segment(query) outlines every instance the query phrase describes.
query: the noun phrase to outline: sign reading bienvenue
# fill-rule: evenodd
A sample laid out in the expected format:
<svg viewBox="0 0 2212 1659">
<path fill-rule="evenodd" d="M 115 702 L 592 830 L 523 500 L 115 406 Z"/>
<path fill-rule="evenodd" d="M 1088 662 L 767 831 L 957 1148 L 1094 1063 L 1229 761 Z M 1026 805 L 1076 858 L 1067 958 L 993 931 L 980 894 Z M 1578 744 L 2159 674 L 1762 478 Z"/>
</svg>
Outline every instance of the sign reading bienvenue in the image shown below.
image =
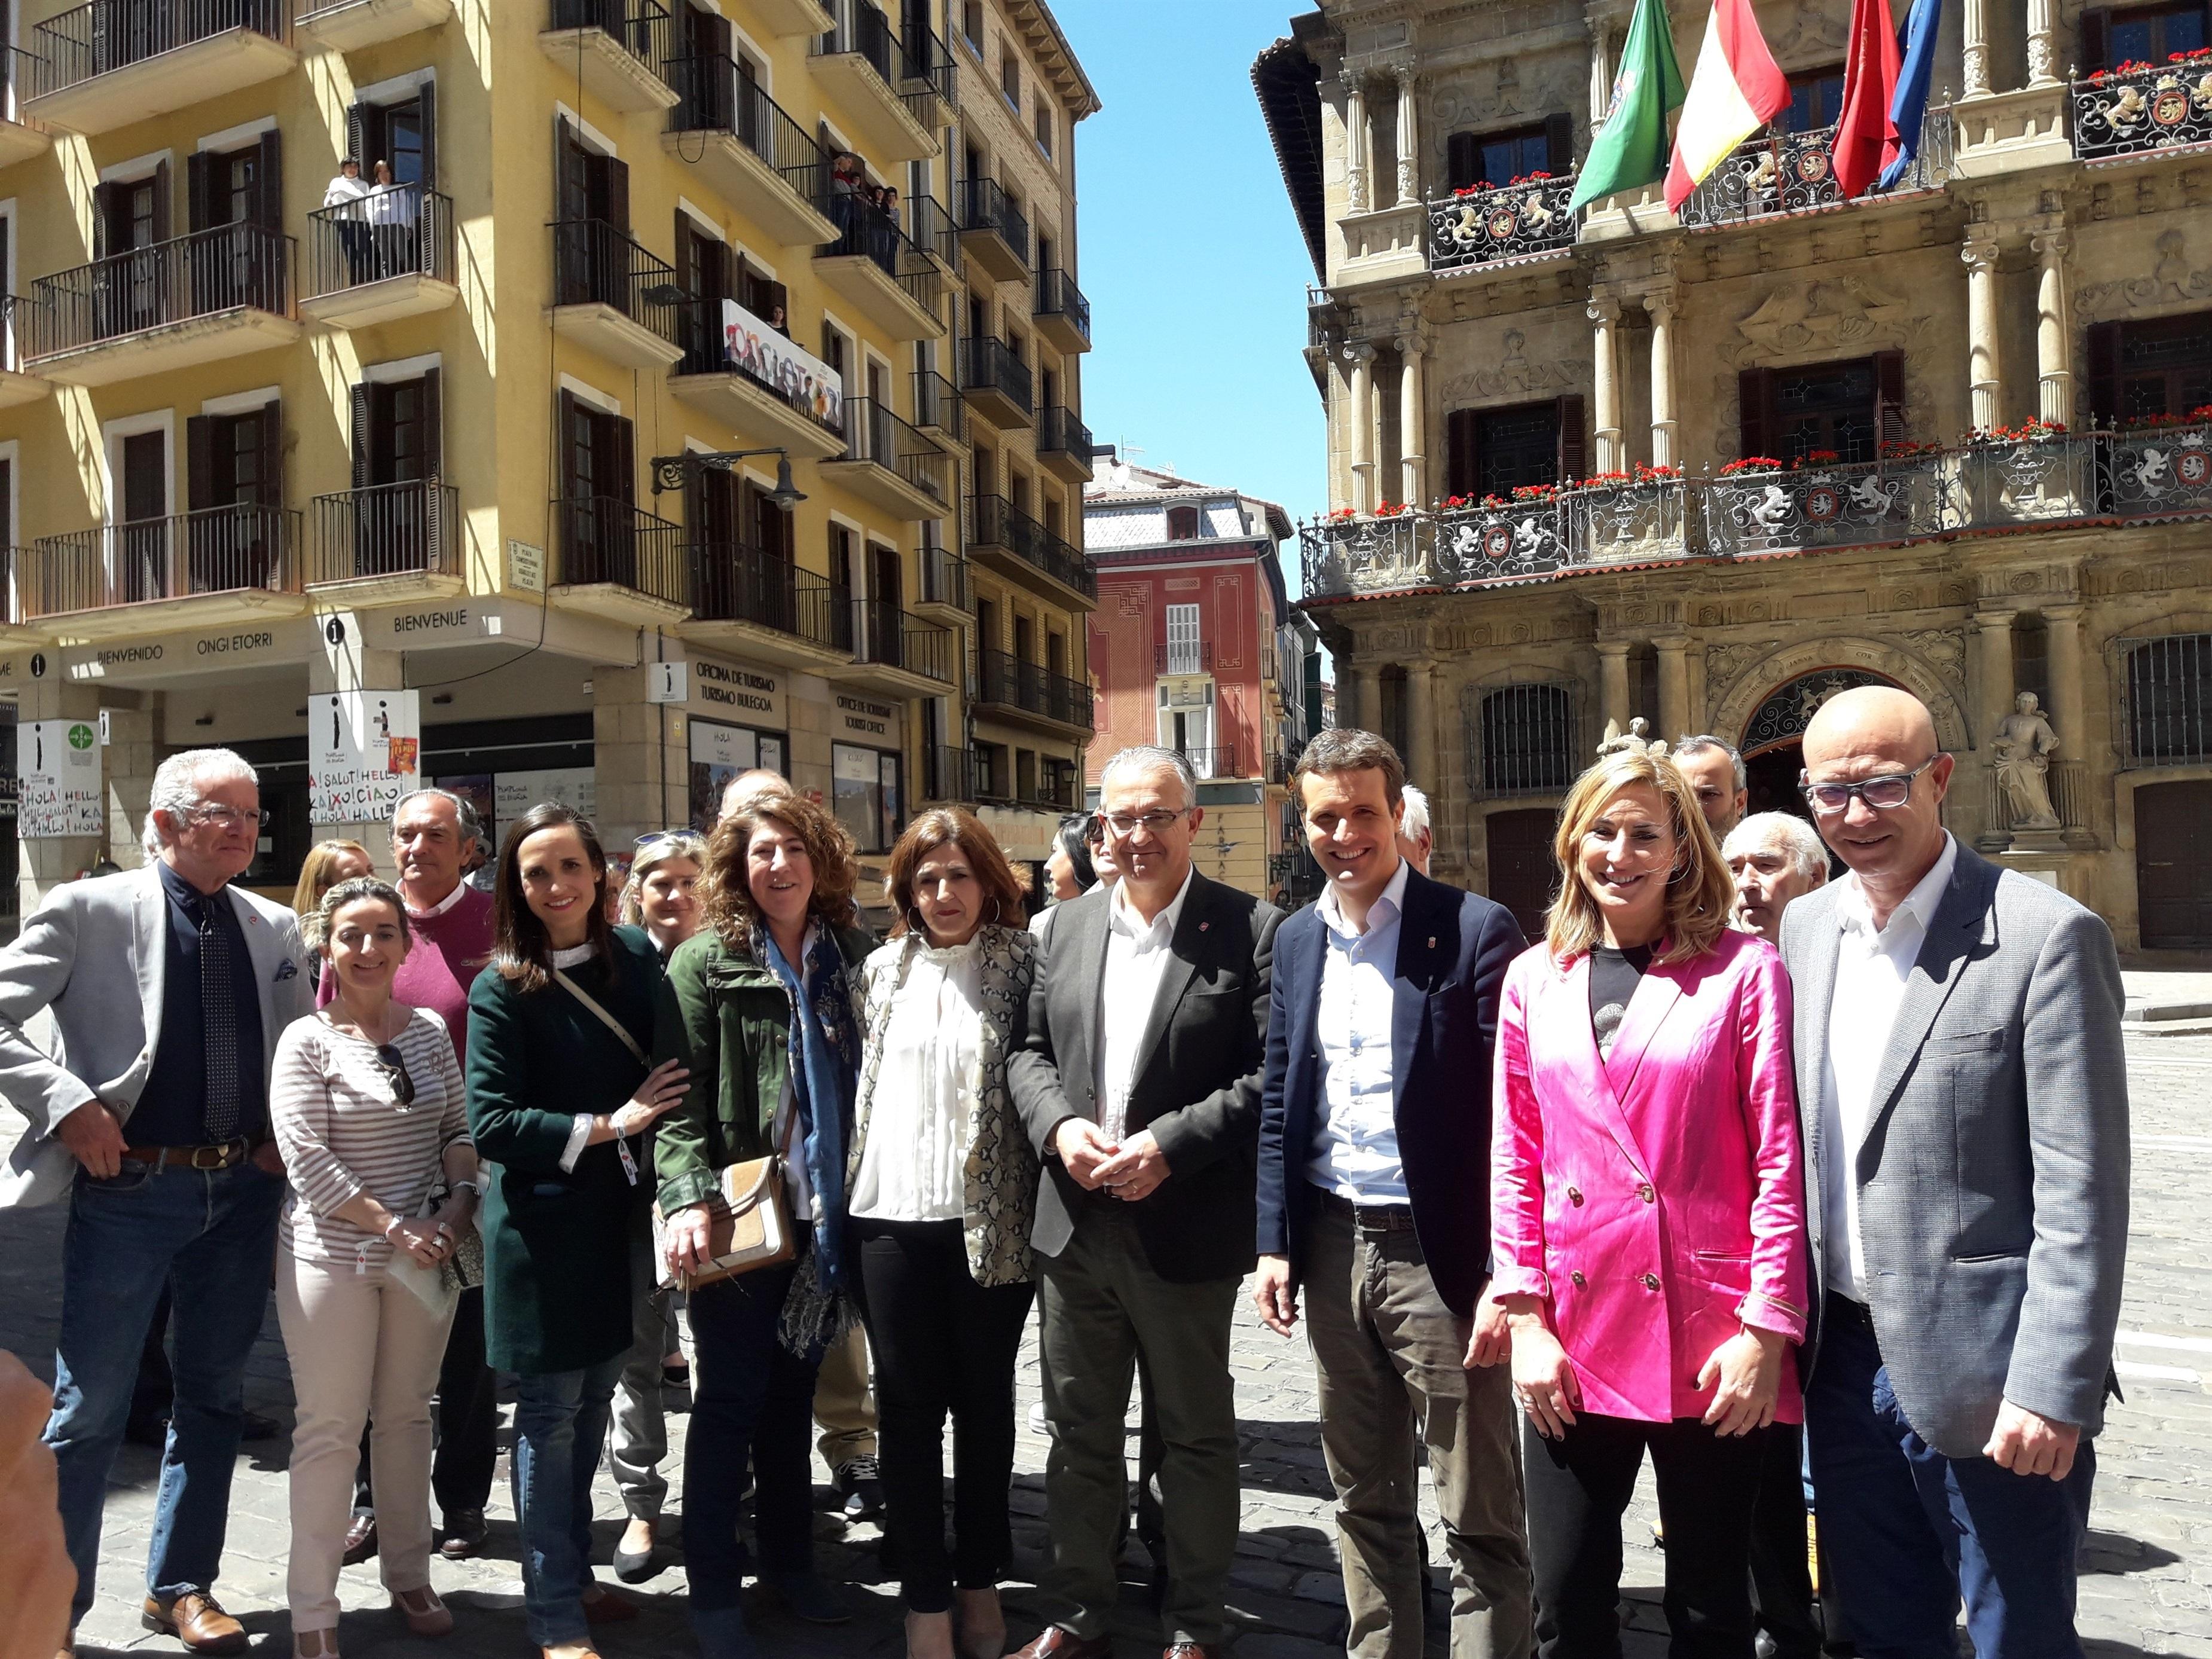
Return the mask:
<svg viewBox="0 0 2212 1659">
<path fill-rule="evenodd" d="M 315 824 L 376 823 L 388 819 L 402 796 L 424 787 L 420 759 L 419 694 L 413 690 L 371 690 L 316 695 L 309 699 L 310 821 Z"/>
<path fill-rule="evenodd" d="M 19 723 L 17 732 L 20 799 L 17 834 L 24 840 L 100 836 L 106 830 L 99 730 L 92 720 L 51 720 Z"/>
<path fill-rule="evenodd" d="M 824 362 L 795 345 L 782 334 L 733 301 L 722 301 L 726 356 L 729 368 L 770 386 L 790 404 L 827 427 L 841 430 L 843 424 L 842 379 Z"/>
</svg>

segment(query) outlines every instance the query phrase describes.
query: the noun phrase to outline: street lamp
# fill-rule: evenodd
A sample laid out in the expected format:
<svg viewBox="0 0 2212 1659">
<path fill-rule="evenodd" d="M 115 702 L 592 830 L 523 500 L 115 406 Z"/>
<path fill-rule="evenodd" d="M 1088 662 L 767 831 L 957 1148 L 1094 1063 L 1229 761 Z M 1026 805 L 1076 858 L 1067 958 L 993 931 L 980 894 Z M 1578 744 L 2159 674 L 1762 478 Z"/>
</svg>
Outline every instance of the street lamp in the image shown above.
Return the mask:
<svg viewBox="0 0 2212 1659">
<path fill-rule="evenodd" d="M 654 495 L 684 489 L 695 471 L 708 470 L 732 471 L 741 460 L 772 453 L 778 458 L 775 484 L 767 498 L 781 509 L 787 511 L 808 497 L 795 487 L 787 451 L 779 446 L 731 452 L 684 452 L 679 454 L 653 457 L 651 461 Z"/>
</svg>

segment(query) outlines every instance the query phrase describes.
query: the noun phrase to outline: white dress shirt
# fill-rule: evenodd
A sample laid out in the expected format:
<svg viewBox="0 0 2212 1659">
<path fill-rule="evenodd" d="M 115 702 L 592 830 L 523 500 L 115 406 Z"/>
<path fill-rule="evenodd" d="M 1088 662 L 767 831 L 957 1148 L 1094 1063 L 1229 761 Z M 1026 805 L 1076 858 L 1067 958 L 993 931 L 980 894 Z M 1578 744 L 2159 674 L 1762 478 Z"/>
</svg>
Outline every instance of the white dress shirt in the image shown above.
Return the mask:
<svg viewBox="0 0 2212 1659">
<path fill-rule="evenodd" d="M 1825 1054 L 1820 1114 L 1822 1212 L 1826 1221 L 1823 1263 L 1827 1288 L 1862 1303 L 1867 1300 L 1867 1278 L 1860 1228 L 1856 1160 L 1875 1111 L 1875 1079 L 1887 1050 L 1906 985 L 1956 866 L 1958 843 L 1946 831 L 1943 850 L 1934 866 L 1877 929 L 1860 878 L 1854 873 L 1844 878 L 1836 908 L 1839 938 Z"/>
<path fill-rule="evenodd" d="M 965 1179 L 970 1109 L 981 1085 L 981 953 L 974 939 L 953 948 L 917 947 L 893 999 L 877 1070 L 866 1138 L 848 1204 L 854 1217 L 905 1222 L 961 1221 L 965 1216 Z"/>
<path fill-rule="evenodd" d="M 1148 925 L 1130 901 L 1128 883 L 1116 883 L 1109 904 L 1109 933 L 1103 985 L 1097 1060 L 1097 1097 L 1102 1132 L 1117 1143 L 1127 1131 L 1129 1097 L 1139 1058 L 1139 1050 L 1169 962 L 1173 934 L 1192 886 L 1193 869 L 1171 902 Z"/>
<path fill-rule="evenodd" d="M 1401 858 L 1394 876 L 1370 908 L 1364 931 L 1349 923 L 1334 885 L 1325 890 L 1316 908 L 1327 935 L 1316 1026 L 1322 1059 L 1322 1097 L 1305 1174 L 1311 1182 L 1357 1204 L 1407 1204 L 1409 1198 L 1395 1131 L 1392 1036 L 1395 997 L 1395 979 L 1403 901 L 1412 866 Z"/>
</svg>

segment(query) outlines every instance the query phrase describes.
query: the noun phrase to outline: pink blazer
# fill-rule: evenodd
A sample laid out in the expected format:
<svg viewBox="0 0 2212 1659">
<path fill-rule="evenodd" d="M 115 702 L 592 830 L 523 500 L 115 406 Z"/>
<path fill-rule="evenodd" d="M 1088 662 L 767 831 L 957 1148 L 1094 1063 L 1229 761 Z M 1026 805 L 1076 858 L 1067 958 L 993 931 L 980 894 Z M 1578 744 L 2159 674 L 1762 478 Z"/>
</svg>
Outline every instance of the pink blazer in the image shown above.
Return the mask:
<svg viewBox="0 0 2212 1659">
<path fill-rule="evenodd" d="M 1729 932 L 1711 952 L 1686 963 L 1652 966 L 1636 989 L 1608 1056 L 1601 1060 L 1590 1023 L 1587 955 L 1561 969 L 1540 943 L 1515 959 L 1505 979 L 1495 1054 L 1492 1224 L 1496 1292 L 1547 1297 L 1551 1323 L 1575 1370 L 1587 1411 L 1650 1422 L 1701 1416 L 1711 1399 L 1695 1382 L 1711 1352 L 1747 1323 L 1803 1340 L 1808 1266 L 1792 1060 L 1790 984 L 1777 951 L 1759 936 Z M 1802 1420 L 1794 1352 L 1784 1368 L 1778 1419 Z"/>
</svg>

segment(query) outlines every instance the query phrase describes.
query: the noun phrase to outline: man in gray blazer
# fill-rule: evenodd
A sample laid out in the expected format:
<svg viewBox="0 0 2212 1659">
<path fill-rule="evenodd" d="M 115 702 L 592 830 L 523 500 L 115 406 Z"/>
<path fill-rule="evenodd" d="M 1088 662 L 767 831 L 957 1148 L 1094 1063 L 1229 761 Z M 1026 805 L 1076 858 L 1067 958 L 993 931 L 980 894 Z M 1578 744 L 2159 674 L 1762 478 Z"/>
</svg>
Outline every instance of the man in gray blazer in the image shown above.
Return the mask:
<svg viewBox="0 0 2212 1659">
<path fill-rule="evenodd" d="M 1832 697 L 1805 732 L 1803 787 L 1822 836 L 1851 873 L 1789 906 L 1781 943 L 1796 988 L 1796 1048 L 1820 1319 L 1808 1349 L 1807 1418 L 1821 1540 L 1861 1654 L 1952 1659 L 1960 1596 L 1978 1655 L 2080 1655 L 2074 1628 L 2075 1547 L 2085 1522 L 2120 1301 L 2128 1227 L 2129 1134 L 2118 962 L 2106 924 L 2053 888 L 1988 863 L 1944 831 L 1939 812 L 1953 770 L 1925 708 L 1901 690 L 1871 686 Z"/>
<path fill-rule="evenodd" d="M 1115 1566 L 1127 1502 L 1123 1440 L 1133 1370 L 1140 1358 L 1162 1442 L 1158 1471 L 1167 1566 L 1163 1622 L 1168 1659 L 1210 1659 L 1227 1634 L 1224 1601 L 1239 1526 L 1238 1443 L 1228 1349 L 1236 1295 L 1255 1261 L 1255 1164 L 1272 945 L 1280 911 L 1194 872 L 1190 848 L 1203 815 L 1188 760 L 1168 750 L 1125 749 L 1102 772 L 1102 815 L 1121 881 L 1062 905 L 1035 976 L 1024 1048 L 1009 1056 L 1009 1085 L 1044 1168 L 1031 1237 L 1041 1280 L 1043 1402 L 1054 1434 L 1046 1478 L 1054 1559 L 1044 1585 L 1067 1609 L 1022 1652 L 1025 1659 L 1106 1659 L 1118 1587 Z"/>
<path fill-rule="evenodd" d="M 244 1370 L 266 1311 L 285 1180 L 268 1126 L 268 1081 L 278 1034 L 313 1006 L 302 949 L 292 913 L 228 884 L 252 862 L 262 823 L 256 774 L 233 752 L 203 749 L 165 760 L 153 781 L 145 868 L 55 887 L 0 957 L 0 1096 L 28 1121 L 0 1186 L 0 1205 L 30 1205 L 70 1196 L 53 1412 L 44 1437 L 57 1455 L 61 1514 L 76 1577 L 70 1634 L 92 1605 L 106 1480 L 123 1433 L 146 1330 L 165 1285 L 173 1289 L 174 1401 L 152 1534 L 143 1622 L 204 1653 L 242 1651 L 246 1634 L 213 1598 L 242 1422 Z M 26 1036 L 27 1024 L 47 1012 L 58 1042 L 51 1056 Z"/>
</svg>

